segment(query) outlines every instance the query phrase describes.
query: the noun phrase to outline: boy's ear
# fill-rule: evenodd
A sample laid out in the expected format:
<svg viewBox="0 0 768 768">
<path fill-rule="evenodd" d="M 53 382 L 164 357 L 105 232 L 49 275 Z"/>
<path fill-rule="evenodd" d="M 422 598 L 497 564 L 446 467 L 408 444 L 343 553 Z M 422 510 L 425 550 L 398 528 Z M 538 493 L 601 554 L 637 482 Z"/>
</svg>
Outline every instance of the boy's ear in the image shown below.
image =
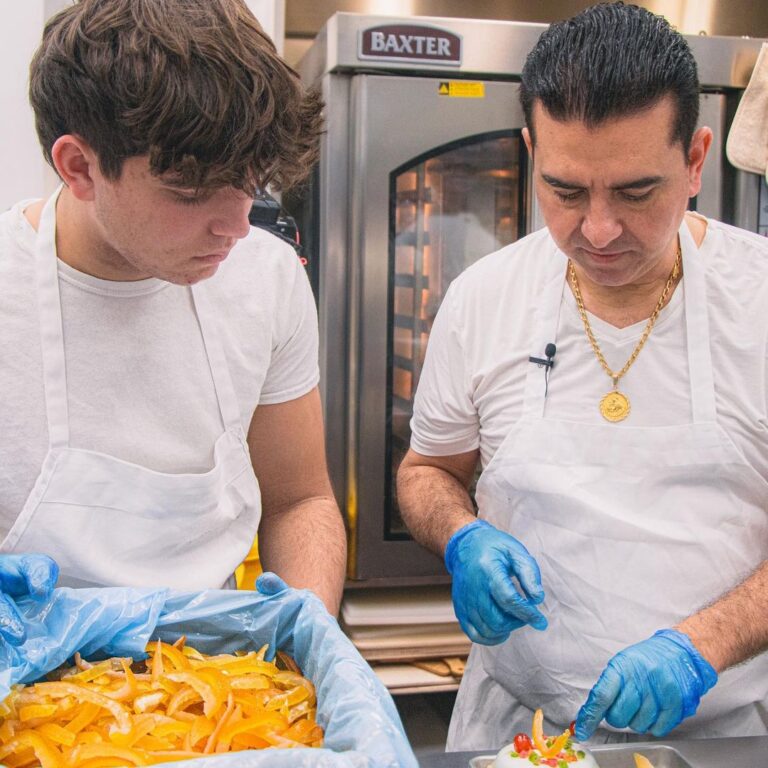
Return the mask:
<svg viewBox="0 0 768 768">
<path fill-rule="evenodd" d="M 98 158 L 88 143 L 73 134 L 65 134 L 57 139 L 51 150 L 52 160 L 57 171 L 62 180 L 77 199 L 84 201 L 90 201 L 94 199 L 94 178 L 99 176 Z"/>
</svg>

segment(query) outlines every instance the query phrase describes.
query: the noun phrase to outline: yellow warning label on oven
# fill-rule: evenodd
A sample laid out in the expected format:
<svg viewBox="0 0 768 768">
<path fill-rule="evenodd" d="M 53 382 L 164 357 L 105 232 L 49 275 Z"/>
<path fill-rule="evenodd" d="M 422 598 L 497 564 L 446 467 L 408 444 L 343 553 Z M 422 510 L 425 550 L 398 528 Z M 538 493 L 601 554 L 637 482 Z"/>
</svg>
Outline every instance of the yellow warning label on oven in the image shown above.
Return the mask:
<svg viewBox="0 0 768 768">
<path fill-rule="evenodd" d="M 459 98 L 484 98 L 485 94 L 484 82 L 461 81 L 439 81 L 438 95 Z"/>
</svg>

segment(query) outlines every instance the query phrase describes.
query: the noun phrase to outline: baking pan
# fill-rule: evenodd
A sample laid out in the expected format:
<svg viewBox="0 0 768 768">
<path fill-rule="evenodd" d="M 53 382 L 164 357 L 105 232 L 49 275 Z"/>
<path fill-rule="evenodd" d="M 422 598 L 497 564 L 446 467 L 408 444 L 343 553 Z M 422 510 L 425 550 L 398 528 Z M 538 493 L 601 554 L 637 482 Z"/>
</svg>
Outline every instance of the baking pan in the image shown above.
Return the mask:
<svg viewBox="0 0 768 768">
<path fill-rule="evenodd" d="M 677 750 L 670 746 L 658 745 L 651 746 L 628 743 L 629 744 L 596 746 L 590 748 L 601 768 L 634 768 L 633 753 L 638 752 L 649 759 L 655 768 L 696 768 L 684 759 Z M 495 755 L 485 755 L 472 758 L 469 762 L 469 768 L 491 768 Z"/>
</svg>

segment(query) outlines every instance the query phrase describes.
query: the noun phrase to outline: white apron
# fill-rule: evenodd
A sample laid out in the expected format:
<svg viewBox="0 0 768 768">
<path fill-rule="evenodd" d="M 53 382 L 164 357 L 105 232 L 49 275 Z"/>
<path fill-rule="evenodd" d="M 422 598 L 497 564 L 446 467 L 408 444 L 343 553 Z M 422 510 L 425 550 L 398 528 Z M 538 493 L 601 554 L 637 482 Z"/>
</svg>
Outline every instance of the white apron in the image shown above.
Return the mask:
<svg viewBox="0 0 768 768">
<path fill-rule="evenodd" d="M 560 732 L 576 715 L 609 658 L 618 651 L 680 621 L 743 580 L 768 554 L 768 484 L 744 460 L 717 421 L 710 349 L 705 271 L 685 222 L 680 229 L 684 273 L 684 300 L 693 422 L 663 427 L 577 423 L 546 418 L 541 370 L 529 365 L 523 415 L 482 474 L 476 491 L 480 517 L 521 540 L 540 564 L 549 628 L 541 633 L 527 627 L 514 631 L 502 646 L 473 645 L 450 725 L 448 750 L 497 750 L 518 732 L 530 732 L 533 709 L 543 708 L 550 732 Z M 768 653 L 725 672 L 703 700 L 695 717 L 684 721 L 672 736 L 764 735 L 768 730 Z M 558 251 L 542 256 L 552 261 L 534 324 L 532 355 L 556 339 L 567 261 Z M 593 741 L 622 741 L 634 738 L 603 724 Z M 550 396 L 556 385 L 556 367 L 549 381 Z"/>
<path fill-rule="evenodd" d="M 261 515 L 260 494 L 240 420 L 237 400 L 204 286 L 192 286 L 192 295 L 213 380 L 224 431 L 214 445 L 214 467 L 203 474 L 165 474 L 98 452 L 70 447 L 66 370 L 55 234 L 57 192 L 48 200 L 41 216 L 35 254 L 42 347 L 44 384 L 50 445 L 37 481 L 21 512 L 2 544 L 0 551 L 11 553 L 40 552 L 52 556 L 60 566 L 59 586 L 107 586 L 168 587 L 184 590 L 218 588 L 231 583 L 233 571 L 249 552 Z"/>
</svg>

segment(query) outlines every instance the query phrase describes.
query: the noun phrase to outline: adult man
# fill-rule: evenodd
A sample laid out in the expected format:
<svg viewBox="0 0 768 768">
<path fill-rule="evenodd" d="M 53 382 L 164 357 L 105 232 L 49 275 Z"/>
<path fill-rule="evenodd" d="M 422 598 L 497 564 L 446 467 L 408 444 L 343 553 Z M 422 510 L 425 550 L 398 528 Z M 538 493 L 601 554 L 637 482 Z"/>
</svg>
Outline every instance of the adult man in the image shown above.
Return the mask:
<svg viewBox="0 0 768 768">
<path fill-rule="evenodd" d="M 21 203 L 0 218 L 0 346 L 3 350 L 0 483 L 0 529 L 3 552 L 50 554 L 62 569 L 60 583 L 218 588 L 227 583 L 259 531 L 261 562 L 293 586 L 313 588 L 332 612 L 337 610 L 345 564 L 345 533 L 326 473 L 318 384 L 316 312 L 308 281 L 294 250 L 247 222 L 254 192 L 268 184 L 285 186 L 302 179 L 315 159 L 321 126 L 320 101 L 303 89 L 241 0 L 81 0 L 51 19 L 32 64 L 30 94 L 43 150 L 64 184 L 49 201 Z"/>
<path fill-rule="evenodd" d="M 768 655 L 731 669 L 768 646 L 768 514 L 768 439 L 765 386 L 768 244 L 759 237 L 684 211 L 697 192 L 712 132 L 697 126 L 698 89 L 695 64 L 685 41 L 664 20 L 632 5 L 597 5 L 545 32 L 526 61 L 521 88 L 536 190 L 547 227 L 473 265 L 451 286 L 435 322 L 415 406 L 412 447 L 399 473 L 399 500 L 414 537 L 446 558 L 457 616 L 474 642 L 449 733 L 448 749 L 491 749 L 530 729 L 532 710 L 543 707 L 551 734 L 563 729 L 576 715 L 576 737 L 609 741 L 636 738 L 630 733 L 712 735 L 765 733 L 768 698 Z M 475 520 L 467 490 L 479 457 L 484 468 L 476 492 L 480 520 Z M 557 361 L 550 370 L 544 352 L 555 343 Z"/>
</svg>

